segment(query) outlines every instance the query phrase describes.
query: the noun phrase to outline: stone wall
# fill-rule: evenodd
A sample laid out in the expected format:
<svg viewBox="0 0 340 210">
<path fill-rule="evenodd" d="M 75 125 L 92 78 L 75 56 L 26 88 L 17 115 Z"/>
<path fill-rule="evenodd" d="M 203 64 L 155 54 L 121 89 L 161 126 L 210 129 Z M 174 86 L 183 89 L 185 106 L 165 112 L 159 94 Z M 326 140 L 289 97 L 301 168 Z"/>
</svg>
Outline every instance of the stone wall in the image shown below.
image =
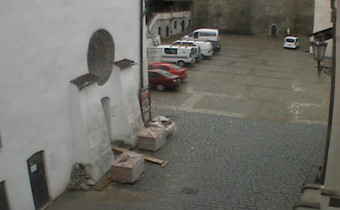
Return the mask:
<svg viewBox="0 0 340 210">
<path fill-rule="evenodd" d="M 223 33 L 245 34 L 264 35 L 271 35 L 271 26 L 275 25 L 279 36 L 285 36 L 287 28 L 290 28 L 291 33 L 296 34 L 301 34 L 306 35 L 311 33 L 313 25 L 314 5 L 314 1 L 308 0 L 285 0 L 287 1 L 273 0 L 269 1 L 265 0 L 196 0 L 193 5 L 193 24 L 194 28 L 206 27 L 217 28 Z"/>
</svg>

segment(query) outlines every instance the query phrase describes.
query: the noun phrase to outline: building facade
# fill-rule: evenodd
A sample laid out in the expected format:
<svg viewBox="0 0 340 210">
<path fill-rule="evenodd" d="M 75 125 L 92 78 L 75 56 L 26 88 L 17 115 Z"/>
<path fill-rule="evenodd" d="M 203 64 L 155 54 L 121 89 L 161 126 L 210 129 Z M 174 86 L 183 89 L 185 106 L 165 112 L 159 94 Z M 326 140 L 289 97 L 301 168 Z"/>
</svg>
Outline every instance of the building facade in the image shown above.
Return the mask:
<svg viewBox="0 0 340 210">
<path fill-rule="evenodd" d="M 231 0 L 227 1 L 221 0 L 195 0 L 193 6 L 193 27 L 196 28 L 206 27 L 219 29 L 222 33 L 245 34 L 267 36 L 283 36 L 287 35 L 287 31 L 294 35 L 307 35 L 311 34 L 313 27 L 314 1 L 306 0 L 289 0 L 285 1 L 275 0 L 268 1 L 264 0 Z"/>
<path fill-rule="evenodd" d="M 0 6 L 0 43 L 2 50 L 0 54 L 0 136 L 0 209 L 22 210 L 39 209 L 62 193 L 69 182 L 73 164 L 82 163 L 93 180 L 97 181 L 108 171 L 114 158 L 111 148 L 111 141 L 122 139 L 125 143 L 135 145 L 138 131 L 144 128 L 138 98 L 139 89 L 148 84 L 144 59 L 145 51 L 142 42 L 146 40 L 141 31 L 141 19 L 144 1 L 140 0 L 127 1 L 123 0 L 103 0 L 99 2 L 77 0 L 72 2 L 63 0 L 49 1 L 33 1 L 1 1 Z"/>
</svg>

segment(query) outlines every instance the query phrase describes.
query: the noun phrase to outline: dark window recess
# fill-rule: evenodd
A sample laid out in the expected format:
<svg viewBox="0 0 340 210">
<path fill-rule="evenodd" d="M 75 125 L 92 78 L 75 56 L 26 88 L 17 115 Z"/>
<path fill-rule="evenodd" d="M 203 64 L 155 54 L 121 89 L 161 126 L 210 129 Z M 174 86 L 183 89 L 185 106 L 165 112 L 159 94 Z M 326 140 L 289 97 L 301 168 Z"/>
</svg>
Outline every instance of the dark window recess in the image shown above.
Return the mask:
<svg viewBox="0 0 340 210">
<path fill-rule="evenodd" d="M 5 185 L 5 181 L 1 182 L 0 183 L 0 209 L 3 210 L 9 210 L 9 206 L 6 193 Z"/>
<path fill-rule="evenodd" d="M 167 48 L 165 48 L 164 51 L 166 54 L 177 54 L 177 49 Z"/>
<path fill-rule="evenodd" d="M 216 36 L 216 33 L 214 32 L 200 32 L 200 35 L 203 36 Z"/>
<path fill-rule="evenodd" d="M 338 207 L 339 209 L 340 205 L 340 198 L 330 198 L 329 206 L 332 207 Z"/>
</svg>

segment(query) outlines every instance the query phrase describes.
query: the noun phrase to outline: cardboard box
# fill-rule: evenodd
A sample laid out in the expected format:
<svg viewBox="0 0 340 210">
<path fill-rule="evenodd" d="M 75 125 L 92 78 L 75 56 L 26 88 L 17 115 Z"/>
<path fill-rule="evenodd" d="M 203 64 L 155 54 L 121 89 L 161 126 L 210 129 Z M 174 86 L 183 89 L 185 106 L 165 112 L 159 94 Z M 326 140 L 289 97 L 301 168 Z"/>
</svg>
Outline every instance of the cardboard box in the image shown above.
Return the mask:
<svg viewBox="0 0 340 210">
<path fill-rule="evenodd" d="M 112 164 L 111 169 L 111 176 L 113 181 L 117 181 L 125 183 L 133 183 L 138 180 L 138 179 L 143 172 L 145 167 L 143 155 L 132 152 L 125 152 L 121 154 L 114 160 L 113 166 Z"/>
<path fill-rule="evenodd" d="M 143 129 L 138 135 L 138 139 L 137 146 L 138 148 L 144 150 L 157 151 L 166 141 L 167 132 L 166 132 L 165 128 L 161 127 L 150 127 Z"/>
</svg>

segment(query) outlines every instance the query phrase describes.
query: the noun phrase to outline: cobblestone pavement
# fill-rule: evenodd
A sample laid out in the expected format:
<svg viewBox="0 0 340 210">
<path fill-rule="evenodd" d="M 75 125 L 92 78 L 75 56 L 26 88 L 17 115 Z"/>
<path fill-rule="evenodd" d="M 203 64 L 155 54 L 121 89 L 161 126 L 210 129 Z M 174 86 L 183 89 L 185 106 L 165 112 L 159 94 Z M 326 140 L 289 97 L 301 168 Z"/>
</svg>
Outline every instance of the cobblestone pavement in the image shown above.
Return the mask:
<svg viewBox="0 0 340 210">
<path fill-rule="evenodd" d="M 162 92 L 152 91 L 152 96 L 156 103 L 153 108 L 153 115 L 165 115 L 177 123 L 177 129 L 173 135 L 169 136 L 165 145 L 156 153 L 142 152 L 154 157 L 169 161 L 168 165 L 163 168 L 158 165 L 147 162 L 144 174 L 140 180 L 132 185 L 113 182 L 102 192 L 91 191 L 87 192 L 66 192 L 49 206 L 48 210 L 89 209 L 105 210 L 110 209 L 253 209 L 283 210 L 291 209 L 300 196 L 300 188 L 306 179 L 312 166 L 321 164 L 326 133 L 327 112 L 329 93 L 329 78 L 323 74 L 321 78 L 317 77 L 311 55 L 304 52 L 307 48 L 306 44 L 297 50 L 282 50 L 282 42 L 278 39 L 228 35 L 222 37 L 222 52 L 209 60 L 205 60 L 188 68 L 189 78 L 178 90 Z"/>
<path fill-rule="evenodd" d="M 147 162 L 143 177 L 133 185 L 113 183 L 102 192 L 69 192 L 64 194 L 50 206 L 48 210 L 91 209 L 105 210 L 110 209 L 215 209 L 258 209 L 283 210 L 291 208 L 300 195 L 300 189 L 309 172 L 311 165 L 320 163 L 320 150 L 323 146 L 323 141 L 326 134 L 326 125 L 312 125 L 258 121 L 207 114 L 168 110 L 155 110 L 155 114 L 162 114 L 177 122 L 177 129 L 172 136 L 168 137 L 167 142 L 157 153 L 145 153 L 164 160 L 169 160 L 169 164 L 163 168 L 158 165 Z"/>
</svg>

